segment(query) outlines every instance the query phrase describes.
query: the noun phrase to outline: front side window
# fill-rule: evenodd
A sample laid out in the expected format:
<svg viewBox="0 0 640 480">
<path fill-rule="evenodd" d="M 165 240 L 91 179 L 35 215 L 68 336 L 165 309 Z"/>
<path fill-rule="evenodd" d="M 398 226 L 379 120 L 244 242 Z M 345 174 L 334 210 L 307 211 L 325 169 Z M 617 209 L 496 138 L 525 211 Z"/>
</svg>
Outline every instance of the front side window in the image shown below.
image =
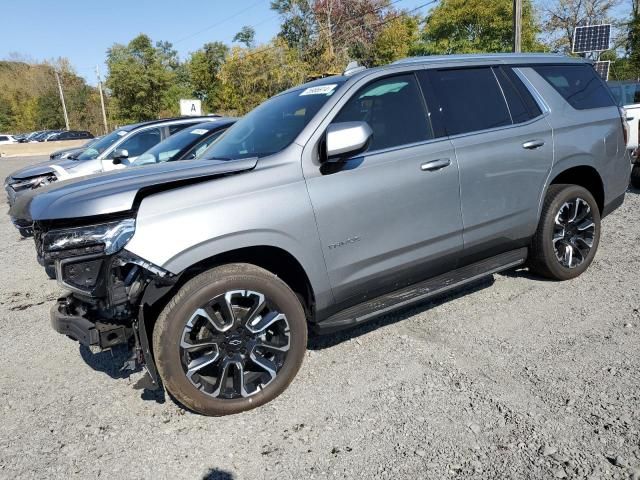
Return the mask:
<svg viewBox="0 0 640 480">
<path fill-rule="evenodd" d="M 423 141 L 433 138 L 423 100 L 415 77 L 413 73 L 380 79 L 368 84 L 351 97 L 331 123 L 358 121 L 366 121 L 374 132 L 368 149 L 370 151 L 395 147 Z"/>
<path fill-rule="evenodd" d="M 128 154 L 130 158 L 139 156 L 140 155 L 159 143 L 161 140 L 161 131 L 157 128 L 152 128 L 136 133 L 116 148 L 118 149 L 127 150 Z"/>
<path fill-rule="evenodd" d="M 119 129 L 103 137 L 94 143 L 91 144 L 89 148 L 85 149 L 76 159 L 82 161 L 87 160 L 92 160 L 96 158 L 129 132 L 127 130 Z"/>
<path fill-rule="evenodd" d="M 440 103 L 447 133 L 453 135 L 495 128 L 513 124 L 502 92 L 490 67 L 481 68 L 467 68 L 430 71 L 430 76 L 437 98 Z"/>
<path fill-rule="evenodd" d="M 604 82 L 596 72 L 592 66 L 584 64 L 577 64 L 573 65 L 549 65 L 533 66 L 533 69 L 539 74 L 574 108 L 580 110 L 597 108 L 615 106 L 613 98 Z"/>
<path fill-rule="evenodd" d="M 202 159 L 223 159 L 232 160 L 236 159 L 267 156 L 278 152 L 290 145 L 320 109 L 345 81 L 339 78 L 330 78 L 325 83 L 305 87 L 278 95 L 263 103 L 246 115 L 231 127 L 226 133 L 210 146 L 202 155 Z"/>
</svg>

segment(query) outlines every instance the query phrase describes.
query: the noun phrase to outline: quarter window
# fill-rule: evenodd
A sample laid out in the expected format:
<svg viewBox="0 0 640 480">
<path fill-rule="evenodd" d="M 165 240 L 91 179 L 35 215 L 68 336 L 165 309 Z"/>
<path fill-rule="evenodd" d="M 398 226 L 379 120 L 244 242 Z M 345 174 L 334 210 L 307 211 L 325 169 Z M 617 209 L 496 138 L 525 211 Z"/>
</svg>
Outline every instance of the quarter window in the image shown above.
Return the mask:
<svg viewBox="0 0 640 480">
<path fill-rule="evenodd" d="M 334 119 L 333 123 L 356 121 L 366 121 L 374 132 L 368 149 L 370 151 L 389 148 L 424 141 L 433 137 L 428 121 L 423 99 L 414 75 L 409 74 L 384 78 L 368 84 L 351 97 Z"/>
<path fill-rule="evenodd" d="M 508 104 L 513 123 L 520 123 L 525 122 L 542 114 L 542 111 L 531 94 L 514 71 L 510 68 L 496 68 L 494 71 L 499 81 Z"/>
<path fill-rule="evenodd" d="M 544 78 L 557 92 L 561 94 L 570 105 L 576 109 L 580 110 L 614 106 L 615 103 L 604 82 L 595 71 L 592 66 L 584 64 L 579 64 L 575 65 L 551 65 L 533 66 L 534 70 Z"/>
<path fill-rule="evenodd" d="M 491 69 L 490 67 L 459 69 L 435 70 L 430 72 L 435 93 L 441 106 L 447 133 L 453 135 L 505 126 L 512 124 L 510 114 L 502 92 Z"/>
</svg>

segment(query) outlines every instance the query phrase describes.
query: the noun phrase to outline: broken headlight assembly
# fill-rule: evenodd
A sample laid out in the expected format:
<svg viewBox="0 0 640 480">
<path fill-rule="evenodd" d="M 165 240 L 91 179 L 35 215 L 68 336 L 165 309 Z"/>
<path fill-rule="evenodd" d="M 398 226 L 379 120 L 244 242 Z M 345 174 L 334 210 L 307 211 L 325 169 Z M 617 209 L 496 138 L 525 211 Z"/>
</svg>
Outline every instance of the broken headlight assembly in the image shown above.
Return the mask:
<svg viewBox="0 0 640 480">
<path fill-rule="evenodd" d="M 35 189 L 53 182 L 56 181 L 55 175 L 45 175 L 22 180 L 20 180 L 10 183 L 9 184 L 12 189 L 17 192 L 29 189 Z"/>
<path fill-rule="evenodd" d="M 100 224 L 62 229 L 56 229 L 48 231 L 42 235 L 41 243 L 42 255 L 45 264 L 55 263 L 56 277 L 62 285 L 81 294 L 92 295 L 98 284 L 100 273 L 106 258 L 122 250 L 135 233 L 135 219 L 129 218 Z"/>
</svg>

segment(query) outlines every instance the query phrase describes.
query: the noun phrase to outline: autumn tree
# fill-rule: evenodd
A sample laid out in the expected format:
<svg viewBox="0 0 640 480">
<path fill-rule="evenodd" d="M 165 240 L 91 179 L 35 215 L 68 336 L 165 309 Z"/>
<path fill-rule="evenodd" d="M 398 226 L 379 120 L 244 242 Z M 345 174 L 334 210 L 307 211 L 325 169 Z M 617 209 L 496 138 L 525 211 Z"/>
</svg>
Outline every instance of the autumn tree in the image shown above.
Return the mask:
<svg viewBox="0 0 640 480">
<path fill-rule="evenodd" d="M 212 42 L 206 44 L 200 49 L 192 53 L 187 63 L 187 67 L 189 74 L 191 85 L 195 96 L 200 99 L 207 110 L 211 112 L 217 111 L 220 106 L 220 86 L 219 73 L 229 49 L 223 42 Z"/>
<path fill-rule="evenodd" d="M 243 115 L 270 97 L 286 89 L 304 82 L 308 74 L 307 67 L 299 58 L 295 51 L 288 47 L 284 41 L 276 40 L 270 44 L 252 49 L 237 47 L 232 48 L 221 67 L 219 73 L 221 106 L 227 113 L 235 115 Z"/>
</svg>

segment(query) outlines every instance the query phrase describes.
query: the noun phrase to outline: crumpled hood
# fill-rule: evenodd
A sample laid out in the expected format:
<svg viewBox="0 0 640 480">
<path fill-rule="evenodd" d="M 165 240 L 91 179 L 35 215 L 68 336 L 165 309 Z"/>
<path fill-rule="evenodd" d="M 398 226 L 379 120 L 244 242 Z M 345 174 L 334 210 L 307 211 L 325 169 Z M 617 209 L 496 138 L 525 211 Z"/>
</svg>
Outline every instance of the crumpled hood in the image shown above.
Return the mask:
<svg viewBox="0 0 640 480">
<path fill-rule="evenodd" d="M 57 165 L 66 169 L 77 163 L 72 160 L 64 159 L 66 160 L 53 160 L 49 159 L 45 162 L 41 163 L 24 168 L 12 173 L 9 177 L 15 180 L 22 180 L 39 176 L 55 173 L 51 165 Z"/>
<path fill-rule="evenodd" d="M 9 213 L 14 218 L 30 221 L 68 219 L 125 212 L 133 209 L 138 196 L 181 186 L 187 184 L 205 181 L 221 175 L 249 170 L 255 167 L 258 158 L 227 161 L 202 160 L 169 162 L 163 164 L 132 168 L 71 179 L 50 184 L 42 188 L 31 191 L 17 198 Z"/>
</svg>

